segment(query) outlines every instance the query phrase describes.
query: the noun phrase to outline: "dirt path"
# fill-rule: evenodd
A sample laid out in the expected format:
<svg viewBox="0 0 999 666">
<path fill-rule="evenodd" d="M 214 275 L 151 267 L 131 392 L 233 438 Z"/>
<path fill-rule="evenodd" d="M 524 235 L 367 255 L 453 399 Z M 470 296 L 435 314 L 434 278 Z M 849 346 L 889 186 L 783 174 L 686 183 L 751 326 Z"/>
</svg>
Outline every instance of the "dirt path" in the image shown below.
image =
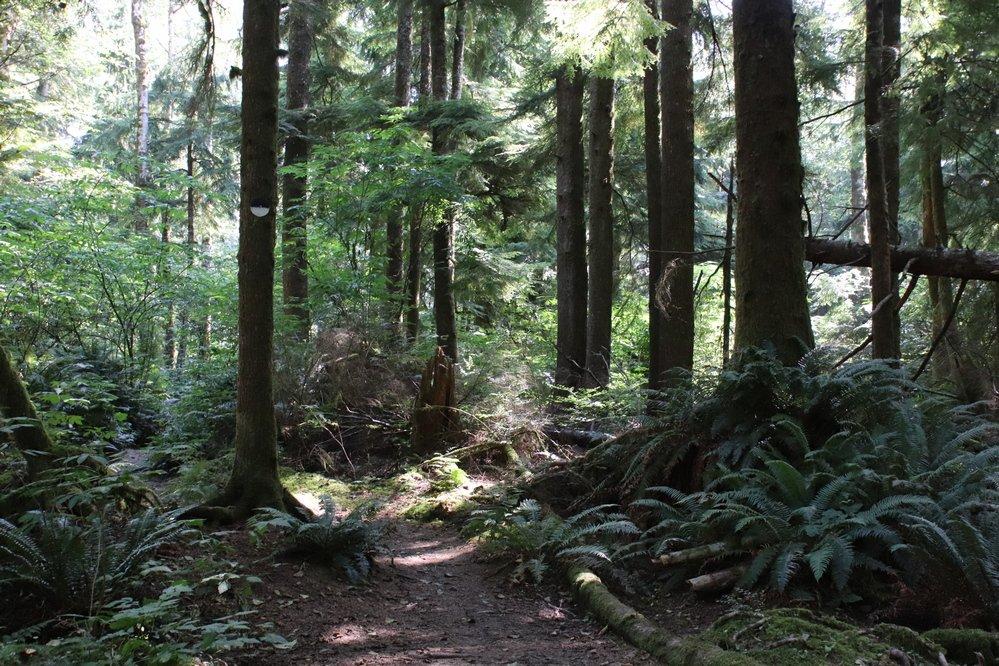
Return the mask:
<svg viewBox="0 0 999 666">
<path fill-rule="evenodd" d="M 274 622 L 279 633 L 298 642 L 294 649 L 255 658 L 238 659 L 236 663 L 327 664 L 504 664 L 525 666 L 539 664 L 627 664 L 650 663 L 644 655 L 621 643 L 578 615 L 565 599 L 533 597 L 525 588 L 510 589 L 496 572 L 496 563 L 482 561 L 474 547 L 448 528 L 414 524 L 399 520 L 385 537 L 395 551 L 381 558 L 369 583 L 353 587 L 310 565 L 283 564 L 264 574 L 259 619 Z"/>
</svg>

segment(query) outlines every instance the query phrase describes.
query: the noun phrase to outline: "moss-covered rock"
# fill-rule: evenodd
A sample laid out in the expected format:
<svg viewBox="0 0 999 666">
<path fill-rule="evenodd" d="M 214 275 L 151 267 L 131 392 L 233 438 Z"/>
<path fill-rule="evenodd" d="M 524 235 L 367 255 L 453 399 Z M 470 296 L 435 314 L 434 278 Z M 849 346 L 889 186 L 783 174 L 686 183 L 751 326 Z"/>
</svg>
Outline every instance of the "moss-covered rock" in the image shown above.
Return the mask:
<svg viewBox="0 0 999 666">
<path fill-rule="evenodd" d="M 924 638 L 942 646 L 946 651 L 948 662 L 952 664 L 979 664 L 979 653 L 986 664 L 999 664 L 999 633 L 973 629 L 952 629 L 940 628 L 923 633 Z"/>
<path fill-rule="evenodd" d="M 462 493 L 460 490 L 442 493 L 434 497 L 420 499 L 405 509 L 402 514 L 405 518 L 422 522 L 429 522 L 437 520 L 453 520 L 464 516 L 471 512 L 477 505 L 474 501 L 469 498 L 468 493 Z"/>
<path fill-rule="evenodd" d="M 804 664 L 881 665 L 887 666 L 899 663 L 892 655 L 905 654 L 912 664 L 937 664 L 942 647 L 909 629 L 893 625 L 879 625 L 872 628 L 862 629 L 841 620 L 805 609 L 785 608 L 734 613 L 723 617 L 701 635 L 701 639 L 747 655 L 761 662 L 775 666 L 796 666 Z"/>
</svg>

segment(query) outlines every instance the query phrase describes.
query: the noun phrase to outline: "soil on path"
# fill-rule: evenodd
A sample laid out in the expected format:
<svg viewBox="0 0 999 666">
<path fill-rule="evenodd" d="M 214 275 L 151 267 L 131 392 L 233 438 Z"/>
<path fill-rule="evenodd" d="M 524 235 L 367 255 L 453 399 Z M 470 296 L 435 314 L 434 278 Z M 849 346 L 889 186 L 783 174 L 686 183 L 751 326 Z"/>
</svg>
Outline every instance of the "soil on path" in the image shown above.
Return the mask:
<svg viewBox="0 0 999 666">
<path fill-rule="evenodd" d="M 540 664 L 652 664 L 645 654 L 623 644 L 585 619 L 564 598 L 534 596 L 528 590 L 506 586 L 495 562 L 484 561 L 473 546 L 448 528 L 394 520 L 386 538 L 393 551 L 377 559 L 377 566 L 368 583 L 352 586 L 309 564 L 286 563 L 263 573 L 258 620 L 274 622 L 276 631 L 298 643 L 294 649 L 259 656 L 243 655 L 235 663 L 368 665 L 407 664 L 502 664 L 526 666 Z"/>
</svg>

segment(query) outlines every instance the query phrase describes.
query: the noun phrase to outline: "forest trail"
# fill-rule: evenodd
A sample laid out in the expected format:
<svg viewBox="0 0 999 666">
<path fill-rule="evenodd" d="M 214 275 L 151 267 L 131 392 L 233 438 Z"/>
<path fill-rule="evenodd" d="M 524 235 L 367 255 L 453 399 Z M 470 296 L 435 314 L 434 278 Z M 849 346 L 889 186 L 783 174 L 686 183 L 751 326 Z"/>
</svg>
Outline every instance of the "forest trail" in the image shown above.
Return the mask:
<svg viewBox="0 0 999 666">
<path fill-rule="evenodd" d="M 567 600 L 505 585 L 496 563 L 485 561 L 475 548 L 449 527 L 419 524 L 391 517 L 385 539 L 390 551 L 376 558 L 376 566 L 369 581 L 353 586 L 309 564 L 285 563 L 259 575 L 264 579 L 260 620 L 273 622 L 278 633 L 297 642 L 296 648 L 267 656 L 267 663 L 384 665 L 393 664 L 503 664 L 524 666 L 542 664 L 624 664 L 651 663 L 644 654 L 622 644 L 582 617 Z M 250 657 L 237 663 L 260 663 Z"/>
</svg>

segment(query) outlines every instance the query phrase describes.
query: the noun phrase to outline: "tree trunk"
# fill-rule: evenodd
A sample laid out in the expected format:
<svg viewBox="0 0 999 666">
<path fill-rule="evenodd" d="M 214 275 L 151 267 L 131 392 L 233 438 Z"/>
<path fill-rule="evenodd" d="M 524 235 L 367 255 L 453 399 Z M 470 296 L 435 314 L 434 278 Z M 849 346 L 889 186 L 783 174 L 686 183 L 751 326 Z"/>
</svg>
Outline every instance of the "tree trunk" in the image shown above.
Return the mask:
<svg viewBox="0 0 999 666">
<path fill-rule="evenodd" d="M 899 109 L 900 101 L 895 85 L 900 74 L 901 40 L 901 0 L 884 0 L 883 11 L 882 88 L 882 119 L 880 136 L 883 142 L 882 153 L 888 222 L 888 242 L 894 246 L 900 243 L 899 223 L 900 185 Z M 901 357 L 901 341 L 900 308 L 889 308 L 895 356 Z M 898 274 L 891 273 L 891 294 L 894 302 L 898 302 Z"/>
<path fill-rule="evenodd" d="M 729 161 L 728 190 L 726 194 L 726 220 L 725 245 L 722 262 L 723 298 L 723 366 L 727 366 L 729 361 L 731 348 L 731 326 L 732 310 L 731 303 L 732 281 L 732 251 L 734 231 L 734 211 L 735 201 L 734 184 L 735 174 L 734 161 Z"/>
<path fill-rule="evenodd" d="M 940 114 L 941 99 L 934 95 L 924 107 L 923 112 L 928 124 L 926 135 L 922 165 L 922 245 L 928 248 L 946 248 L 949 244 L 949 233 L 946 216 L 946 191 L 944 186 L 942 168 L 942 148 L 937 126 Z M 944 333 L 935 368 L 938 379 L 952 382 L 961 400 L 973 402 L 983 399 L 985 392 L 985 383 L 983 375 L 963 354 L 964 346 L 957 322 L 953 322 Z M 934 338 L 941 335 L 955 306 L 952 286 L 948 278 L 930 277 L 928 281 L 928 291 L 933 313 L 933 326 Z"/>
<path fill-rule="evenodd" d="M 865 44 L 865 99 L 864 108 L 867 191 L 871 260 L 871 280 L 873 357 L 883 359 L 897 359 L 900 355 L 899 331 L 895 328 L 893 311 L 898 296 L 894 276 L 890 267 L 890 253 L 892 235 L 889 204 L 885 179 L 884 146 L 880 135 L 883 129 L 882 120 L 883 13 L 883 0 L 865 0 L 866 39 Z"/>
<path fill-rule="evenodd" d="M 557 322 L 555 384 L 575 389 L 581 385 L 586 362 L 587 288 L 585 198 L 585 175 L 582 118 L 584 81 L 580 68 L 565 66 L 556 73 L 556 244 Z"/>
<path fill-rule="evenodd" d="M 421 255 L 424 206 L 409 209 L 409 227 L 408 242 L 409 250 L 406 274 L 406 298 L 405 329 L 406 339 L 409 344 L 414 343 L 419 333 L 421 296 L 422 288 L 422 268 Z"/>
<path fill-rule="evenodd" d="M 662 131 L 663 145 L 662 177 L 663 181 L 662 270 L 665 275 L 658 299 L 664 317 L 661 330 L 662 362 L 659 374 L 654 377 L 654 387 L 660 388 L 683 379 L 676 372 L 693 370 L 694 323 L 693 263 L 690 254 L 694 248 L 694 208 L 695 202 L 693 88 L 691 60 L 692 38 L 691 26 L 692 0 L 663 0 L 663 17 L 672 27 L 663 37 L 661 60 Z"/>
<path fill-rule="evenodd" d="M 161 229 L 162 259 L 160 267 L 160 279 L 163 286 L 168 291 L 167 302 L 167 310 L 164 328 L 164 343 L 163 352 L 165 364 L 168 368 L 176 369 L 178 360 L 176 321 L 176 306 L 173 298 L 168 293 L 172 291 L 171 274 L 169 263 L 170 228 L 169 211 L 164 209 L 161 216 Z"/>
<path fill-rule="evenodd" d="M 615 83 L 613 79 L 594 77 L 590 80 L 589 143 L 589 178 L 588 303 L 586 372 L 583 385 L 592 388 L 608 385 L 611 353 L 614 245 L 612 201 L 613 175 L 613 144 Z"/>
<path fill-rule="evenodd" d="M 131 19 L 134 37 L 136 101 L 137 122 L 136 129 L 136 145 L 137 171 L 135 183 L 140 192 L 137 196 L 134 227 L 137 232 L 147 232 L 149 223 L 140 209 L 145 206 L 145 195 L 140 191 L 150 185 L 149 149 L 149 90 L 146 33 L 146 23 L 144 13 L 144 0 L 131 0 Z"/>
<path fill-rule="evenodd" d="M 848 218 L 853 220 L 850 227 L 849 236 L 851 241 L 863 243 L 867 241 L 867 219 L 864 169 L 863 158 L 864 154 L 863 143 L 863 110 L 864 78 L 862 69 L 858 69 L 854 89 L 854 101 L 860 103 L 860 111 L 855 115 L 855 120 L 860 129 L 855 131 L 851 120 L 850 181 L 851 185 L 850 200 L 850 209 L 848 213 Z"/>
<path fill-rule="evenodd" d="M 455 8 L 454 13 L 455 21 L 452 53 L 450 98 L 455 100 L 461 98 L 464 75 L 464 65 L 466 30 L 467 0 L 455 0 Z"/>
<path fill-rule="evenodd" d="M 657 293 L 662 275 L 663 256 L 663 212 L 662 137 L 660 111 L 659 50 L 659 37 L 645 40 L 645 46 L 653 55 L 655 59 L 645 67 L 643 75 L 644 151 L 646 171 L 647 213 L 649 248 L 648 260 L 649 264 L 648 305 L 649 327 L 649 388 L 659 388 L 659 381 L 665 368 L 664 361 L 666 342 L 663 334 L 664 316 L 657 304 Z M 658 18 L 657 0 L 646 0 L 651 17 Z"/>
<path fill-rule="evenodd" d="M 205 360 L 210 356 L 212 338 L 213 320 L 210 311 L 204 317 L 202 321 L 200 335 L 199 355 L 201 359 Z M 207 234 L 203 239 L 201 244 L 202 260 L 202 268 L 207 271 L 212 268 L 211 253 L 211 238 Z"/>
<path fill-rule="evenodd" d="M 389 300 L 387 311 L 389 328 L 397 335 L 402 312 L 403 272 L 403 226 L 404 206 L 400 204 L 388 211 L 386 223 L 386 286 Z M 394 104 L 398 107 L 409 106 L 412 68 L 412 44 L 413 0 L 399 0 L 397 14 L 394 96 Z"/>
<path fill-rule="evenodd" d="M 6 350 L 0 345 L 0 417 L 7 420 L 23 419 L 13 431 L 10 437 L 27 462 L 27 471 L 29 480 L 34 480 L 42 472 L 50 466 L 54 446 L 32 403 L 29 395 Z"/>
<path fill-rule="evenodd" d="M 194 264 L 195 248 L 195 206 L 196 202 L 194 184 L 194 150 L 193 141 L 189 141 L 186 150 L 186 169 L 188 180 L 186 191 L 186 228 L 185 249 L 187 257 L 187 266 L 189 275 Z M 180 310 L 178 358 L 178 364 L 182 365 L 185 361 L 188 353 L 190 318 L 187 305 Z"/>
<path fill-rule="evenodd" d="M 899 246 L 890 249 L 892 271 L 898 273 L 904 271 L 913 274 L 974 280 L 999 281 L 999 254 L 966 249 L 926 248 Z M 816 264 L 828 264 L 855 267 L 871 267 L 871 250 L 870 245 L 809 237 L 805 241 L 805 259 Z"/>
<path fill-rule="evenodd" d="M 790 0 L 735 0 L 733 7 L 738 200 L 736 239 L 736 311 L 735 350 L 770 343 L 784 363 L 795 363 L 814 343 L 808 308 L 801 224 L 802 176 L 799 142 L 797 89 L 795 84 L 793 10 Z"/>
<path fill-rule="evenodd" d="M 235 458 L 231 477 L 224 491 L 202 511 L 193 513 L 221 520 L 239 519 L 259 507 L 294 508 L 292 498 L 282 487 L 279 479 L 273 387 L 273 299 L 276 202 L 278 193 L 277 154 L 279 11 L 279 0 L 244 0 L 243 21 L 239 248 L 238 253 L 238 363 L 236 413 Z M 250 208 L 267 210 L 262 216 L 252 212 Z"/>
<path fill-rule="evenodd" d="M 295 335 L 301 340 L 308 339 L 311 325 L 308 298 L 307 218 L 306 210 L 308 178 L 303 174 L 283 174 L 283 189 L 284 223 L 282 229 L 282 290 L 285 315 L 293 319 Z M 286 79 L 286 101 L 293 129 L 285 142 L 284 166 L 304 165 L 309 159 L 308 118 L 310 75 L 309 62 L 312 48 L 313 28 L 310 8 L 294 2 L 289 11 L 288 57 Z"/>
<path fill-rule="evenodd" d="M 430 8 L 428 0 L 422 0 L 420 15 L 420 54 L 419 58 L 420 72 L 418 86 L 419 100 L 424 101 L 431 97 L 431 77 L 432 45 L 430 35 Z"/>
<path fill-rule="evenodd" d="M 434 355 L 427 363 L 424 369 L 418 394 L 414 406 L 411 434 L 411 444 L 413 451 L 424 454 L 439 451 L 447 441 L 448 435 L 453 431 L 456 420 L 454 409 L 456 405 L 455 394 L 455 378 L 454 365 L 442 348 L 438 347 Z"/>
<path fill-rule="evenodd" d="M 436 222 L 433 233 L 434 283 L 434 315 L 438 344 L 452 361 L 457 362 L 457 337 L 455 317 L 455 303 L 453 291 L 454 268 L 453 247 L 454 216 L 446 213 Z M 431 79 L 433 99 L 441 103 L 448 99 L 446 60 L 445 0 L 429 0 L 431 48 Z M 433 128 L 432 149 L 435 154 L 446 154 L 449 149 L 448 130 L 441 128 Z"/>
</svg>

